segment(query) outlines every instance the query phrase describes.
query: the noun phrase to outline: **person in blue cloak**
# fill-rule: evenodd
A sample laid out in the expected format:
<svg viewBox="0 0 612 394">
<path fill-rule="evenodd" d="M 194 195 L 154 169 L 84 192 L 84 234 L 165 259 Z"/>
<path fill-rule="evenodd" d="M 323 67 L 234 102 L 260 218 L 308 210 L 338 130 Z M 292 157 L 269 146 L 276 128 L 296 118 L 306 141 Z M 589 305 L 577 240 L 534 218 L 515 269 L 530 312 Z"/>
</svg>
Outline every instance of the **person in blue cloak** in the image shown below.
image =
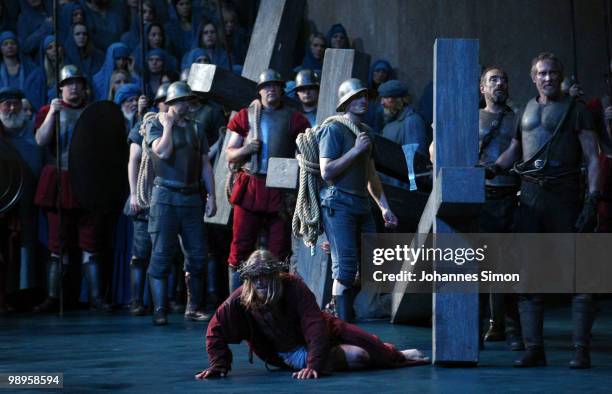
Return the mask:
<svg viewBox="0 0 612 394">
<path fill-rule="evenodd" d="M 122 35 L 128 28 L 127 10 L 124 1 L 96 0 L 80 0 L 80 3 L 84 10 L 86 19 L 90 29 L 94 45 L 98 49 L 103 50 L 115 42 L 119 41 Z"/>
<path fill-rule="evenodd" d="M 64 50 L 67 63 L 76 65 L 83 73 L 90 83 L 93 76 L 98 72 L 104 61 L 104 53 L 93 46 L 87 26 L 81 23 L 73 24 L 71 33 L 67 38 L 64 44 Z"/>
<path fill-rule="evenodd" d="M 322 69 L 325 50 L 327 46 L 327 42 L 325 36 L 321 33 L 315 31 L 309 38 L 302 64 L 294 69 L 295 73 L 306 69 L 321 73 Z"/>
<path fill-rule="evenodd" d="M 103 100 L 107 99 L 110 85 L 110 80 L 113 73 L 116 69 L 123 69 L 130 75 L 133 77 L 129 69 L 130 55 L 130 49 L 120 41 L 109 46 L 107 50 L 104 62 L 100 69 L 93 77 L 93 92 L 95 100 Z"/>
<path fill-rule="evenodd" d="M 191 0 L 172 0 L 173 7 L 171 11 L 175 11 L 170 16 L 170 21 L 166 23 L 165 30 L 169 41 L 172 47 L 175 51 L 175 55 L 180 59 L 190 50 L 196 32 L 196 28 L 198 19 L 197 14 L 193 9 Z"/>
<path fill-rule="evenodd" d="M 338 23 L 333 25 L 327 33 L 326 38 L 327 43 L 330 48 L 342 49 L 346 49 L 350 48 L 350 44 L 348 35 L 346 30 L 343 25 Z"/>
<path fill-rule="evenodd" d="M 196 63 L 203 64 L 210 64 L 211 62 L 206 53 L 205 49 L 199 48 L 194 48 L 187 53 L 183 57 L 181 64 L 181 71 L 185 70 L 190 68 L 192 64 Z"/>
<path fill-rule="evenodd" d="M 225 34 L 225 41 L 229 46 L 232 56 L 236 63 L 241 65 L 244 64 L 249 44 L 250 36 L 247 30 L 238 24 L 238 18 L 236 10 L 228 5 L 224 5 L 222 10 Z"/>
<path fill-rule="evenodd" d="M 133 52 L 140 43 L 140 20 L 138 19 L 135 20 L 132 18 L 129 30 L 122 35 L 120 41 L 126 45 L 130 48 Z M 151 0 L 144 0 L 142 5 L 143 9 L 143 21 L 145 25 L 144 28 L 145 32 L 148 31 L 148 27 L 151 23 L 158 22 L 157 12 L 155 6 Z"/>
<path fill-rule="evenodd" d="M 138 121 L 138 99 L 141 94 L 141 90 L 139 85 L 132 83 L 122 85 L 116 92 L 114 99 L 115 104 L 120 105 L 125 120 L 126 132 L 130 131 Z"/>
<path fill-rule="evenodd" d="M 55 71 L 55 45 L 58 45 L 54 35 L 49 35 L 40 43 L 39 52 L 40 65 L 32 71 L 26 80 L 26 88 L 25 90 L 26 96 L 30 101 L 35 109 L 39 109 L 46 104 L 52 99 L 56 97 Z M 58 49 L 59 59 L 59 69 L 64 65 L 64 58 L 63 49 L 60 44 Z"/>
<path fill-rule="evenodd" d="M 75 24 L 79 23 L 83 24 L 87 24 L 85 18 L 85 12 L 82 5 L 77 2 L 65 3 L 67 4 L 62 5 L 59 14 L 60 42 L 65 42 L 71 36 L 72 32 L 72 28 Z"/>
<path fill-rule="evenodd" d="M 146 79 L 147 83 L 146 94 L 152 98 L 153 98 L 159 87 L 164 82 L 162 81 L 167 62 L 167 53 L 160 49 L 152 49 L 147 52 L 146 59 L 147 75 Z"/>
<path fill-rule="evenodd" d="M 152 49 L 159 49 L 163 51 L 165 69 L 176 71 L 178 71 L 178 60 L 170 53 L 174 52 L 170 49 L 170 45 L 166 37 L 165 30 L 161 24 L 155 22 L 147 25 L 145 31 L 145 37 L 147 40 L 145 44 L 145 53 Z M 132 52 L 132 57 L 134 60 L 134 68 L 137 72 L 141 72 L 141 45 L 137 44 L 136 48 Z M 155 90 L 150 94 L 154 94 Z"/>
<path fill-rule="evenodd" d="M 37 66 L 26 56 L 21 54 L 17 36 L 12 31 L 5 31 L 0 34 L 0 88 L 11 87 L 23 91 L 26 85 L 25 83 L 28 76 Z"/>
<path fill-rule="evenodd" d="M 383 109 L 378 94 L 378 87 L 388 80 L 392 79 L 393 71 L 391 64 L 386 59 L 378 59 L 372 63 L 369 71 L 368 84 L 368 88 L 369 101 L 368 110 L 364 118 L 364 122 L 372 128 L 375 133 L 380 133 L 383 127 Z"/>
<path fill-rule="evenodd" d="M 52 18 L 49 12 L 52 10 L 50 1 L 34 0 L 20 0 L 20 6 L 21 12 L 18 18 L 17 27 L 18 36 L 22 46 L 22 51 L 35 59 L 37 48 L 38 49 L 41 41 L 47 36 L 53 33 L 52 28 Z M 42 59 L 36 59 L 38 62 Z"/>
<path fill-rule="evenodd" d="M 231 71 L 227 53 L 223 43 L 222 44 L 217 25 L 211 20 L 203 21 L 197 29 L 197 35 L 194 39 L 193 44 L 193 48 L 197 47 L 202 48 L 209 59 L 210 63 Z M 235 64 L 233 57 L 232 58 L 232 65 Z"/>
</svg>

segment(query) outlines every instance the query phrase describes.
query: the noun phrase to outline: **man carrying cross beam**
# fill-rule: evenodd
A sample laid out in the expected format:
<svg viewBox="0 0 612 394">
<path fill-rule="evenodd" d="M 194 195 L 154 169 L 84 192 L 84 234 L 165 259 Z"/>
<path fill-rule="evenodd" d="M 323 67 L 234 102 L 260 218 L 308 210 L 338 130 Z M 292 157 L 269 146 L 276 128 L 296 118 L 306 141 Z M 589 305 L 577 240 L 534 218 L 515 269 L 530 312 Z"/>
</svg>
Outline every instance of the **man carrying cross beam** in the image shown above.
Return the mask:
<svg viewBox="0 0 612 394">
<path fill-rule="evenodd" d="M 269 159 L 274 157 L 281 158 L 293 158 L 296 150 L 295 140 L 298 134 L 311 126 L 303 114 L 283 104 L 282 97 L 284 82 L 278 72 L 268 69 L 260 74 L 257 86 L 259 97 L 233 117 L 228 125 L 230 136 L 227 148 L 227 156 L 230 166 L 239 169 L 231 194 L 230 202 L 234 205 L 233 232 L 229 258 L 231 291 L 241 285 L 237 269 L 255 249 L 259 233 L 263 230 L 267 233 L 267 249 L 284 261 L 290 250 L 290 231 L 285 196 L 280 190 L 266 187 L 265 183 Z"/>
<path fill-rule="evenodd" d="M 358 256 L 360 237 L 361 233 L 371 233 L 376 231 L 368 197 L 369 192 L 381 210 L 386 227 L 397 227 L 397 219 L 389 207 L 371 156 L 372 144 L 369 135 L 372 130 L 361 121 L 368 107 L 367 87 L 358 79 L 353 78 L 343 82 L 338 89 L 338 102 L 336 110 L 344 113 L 332 122 L 324 126 L 318 135 L 321 176 L 328 186 L 320 192 L 324 230 L 330 242 L 332 259 L 332 276 L 334 280 L 332 288 L 332 306 L 340 319 L 351 322 L 353 313 L 354 285 L 358 269 L 359 260 Z"/>
<path fill-rule="evenodd" d="M 487 177 L 497 175 L 510 168 L 516 160 L 523 159 L 513 167 L 522 178 L 518 230 L 525 233 L 549 232 L 553 233 L 592 232 L 595 227 L 599 195 L 598 182 L 599 174 L 597 137 L 594 131 L 592 116 L 583 103 L 563 94 L 560 87 L 563 77 L 563 66 L 559 58 L 548 52 L 543 52 L 532 60 L 531 76 L 539 95 L 529 101 L 517 126 L 517 132 L 508 149 L 494 164 L 487 168 Z M 519 308 L 523 336 L 527 350 L 523 357 L 515 361 L 515 367 L 532 367 L 546 365 L 543 336 L 543 300 L 540 294 L 522 294 L 519 300 Z M 572 294 L 572 312 L 574 323 L 573 338 L 575 353 L 569 364 L 570 368 L 589 368 L 591 364 L 589 351 L 591 331 L 595 312 L 591 294 Z M 588 190 L 584 199 L 580 179 L 582 159 L 587 164 Z"/>
</svg>

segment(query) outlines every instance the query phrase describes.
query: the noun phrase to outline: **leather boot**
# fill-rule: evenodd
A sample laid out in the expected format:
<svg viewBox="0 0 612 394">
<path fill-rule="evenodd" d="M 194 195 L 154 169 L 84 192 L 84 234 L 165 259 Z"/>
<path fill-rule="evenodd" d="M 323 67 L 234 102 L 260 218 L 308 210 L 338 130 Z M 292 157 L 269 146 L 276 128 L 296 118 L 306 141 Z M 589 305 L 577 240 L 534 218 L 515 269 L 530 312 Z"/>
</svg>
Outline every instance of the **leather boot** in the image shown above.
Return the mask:
<svg viewBox="0 0 612 394">
<path fill-rule="evenodd" d="M 520 317 L 518 311 L 518 304 L 516 295 L 512 294 L 507 294 L 505 300 L 505 314 L 504 318 L 505 322 L 505 329 L 506 341 L 511 351 L 523 351 L 525 348 L 521 332 L 521 328 Z"/>
<path fill-rule="evenodd" d="M 19 289 L 28 289 L 34 287 L 36 278 L 35 272 L 36 266 L 36 253 L 34 247 L 27 247 L 23 246 L 20 251 L 21 253 L 20 276 L 19 274 L 20 280 Z"/>
<path fill-rule="evenodd" d="M 88 260 L 83 262 L 83 268 L 89 287 L 89 298 L 90 310 L 97 311 L 109 312 L 111 309 L 110 305 L 105 302 L 101 294 L 100 288 L 101 284 L 101 277 L 100 268 L 96 256 L 90 256 Z"/>
<path fill-rule="evenodd" d="M 168 324 L 167 315 L 167 294 L 168 282 L 167 278 L 156 278 L 148 275 L 149 284 L 151 293 L 151 298 L 153 305 L 153 325 L 164 325 Z"/>
<path fill-rule="evenodd" d="M 577 294 L 573 296 L 572 305 L 572 313 L 574 329 L 573 330 L 573 339 L 575 351 L 574 358 L 569 362 L 569 367 L 573 369 L 585 369 L 591 367 L 590 354 L 590 342 L 592 325 L 594 320 L 595 310 L 591 294 Z"/>
<path fill-rule="evenodd" d="M 179 276 L 178 269 L 175 264 L 172 264 L 170 272 L 168 276 L 168 309 L 169 313 L 184 313 L 185 309 L 185 305 L 179 299 L 178 294 L 181 293 L 177 290 L 178 278 Z"/>
<path fill-rule="evenodd" d="M 131 294 L 130 309 L 130 314 L 134 316 L 143 316 L 146 312 L 143 301 L 144 288 L 145 282 L 145 276 L 147 261 L 148 260 L 133 258 L 130 263 L 130 290 Z"/>
<path fill-rule="evenodd" d="M 60 281 L 61 281 L 60 268 L 60 261 L 59 256 L 51 256 L 48 264 L 47 281 L 48 297 L 41 303 L 33 308 L 33 312 L 38 313 L 54 313 L 59 311 Z M 63 267 L 65 275 L 66 268 L 67 267 Z"/>
<path fill-rule="evenodd" d="M 489 327 L 484 336 L 484 340 L 487 342 L 497 342 L 505 340 L 504 323 L 504 305 L 503 294 L 489 294 L 489 300 L 490 314 Z"/>
<path fill-rule="evenodd" d="M 187 292 L 187 303 L 184 316 L 186 320 L 206 322 L 212 318 L 212 315 L 201 310 L 200 307 L 202 304 L 205 288 L 205 281 L 203 275 L 193 275 L 189 273 L 185 273 L 185 280 Z"/>
<path fill-rule="evenodd" d="M 542 366 L 546 366 L 546 360 L 543 343 L 543 305 L 541 296 L 535 295 L 528 296 L 524 295 L 520 297 L 519 306 L 523 337 L 527 350 L 522 357 L 514 362 L 514 366 L 524 368 Z"/>
</svg>

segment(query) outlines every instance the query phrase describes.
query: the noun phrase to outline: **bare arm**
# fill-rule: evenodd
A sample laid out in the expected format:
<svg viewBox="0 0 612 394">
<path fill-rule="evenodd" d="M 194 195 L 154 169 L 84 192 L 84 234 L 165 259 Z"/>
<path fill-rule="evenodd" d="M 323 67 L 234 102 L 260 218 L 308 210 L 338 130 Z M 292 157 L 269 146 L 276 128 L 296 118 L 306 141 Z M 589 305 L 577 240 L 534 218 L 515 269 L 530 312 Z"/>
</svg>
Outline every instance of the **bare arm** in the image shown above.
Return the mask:
<svg viewBox="0 0 612 394">
<path fill-rule="evenodd" d="M 497 160 L 495 164 L 499 166 L 503 170 L 507 170 L 511 168 L 514 164 L 516 162 L 521 159 L 522 149 L 519 139 L 513 138 L 510 145 L 500 156 Z"/>
<path fill-rule="evenodd" d="M 140 145 L 133 143 L 130 144 L 130 149 L 128 167 L 128 176 L 130 191 L 130 207 L 133 212 L 138 212 L 137 197 L 137 185 L 139 168 L 142 154 L 142 149 Z"/>
<path fill-rule="evenodd" d="M 214 178 L 212 166 L 209 159 L 208 154 L 201 155 L 202 167 L 202 178 L 207 193 L 206 206 L 206 216 L 210 217 L 215 215 L 216 211 L 216 199 Z"/>
<path fill-rule="evenodd" d="M 590 130 L 581 130 L 578 135 L 584 157 L 587 165 L 588 173 L 588 189 L 589 195 L 598 191 L 599 170 L 598 155 L 599 150 L 597 137 L 594 131 Z"/>
<path fill-rule="evenodd" d="M 237 163 L 242 162 L 248 159 L 251 155 L 259 150 L 261 146 L 261 141 L 257 140 L 253 140 L 248 144 L 244 145 L 244 138 L 239 134 L 235 132 L 228 129 L 228 132 L 230 132 L 230 137 L 226 151 L 227 155 L 228 162 L 233 163 Z"/>
<path fill-rule="evenodd" d="M 385 227 L 392 228 L 396 227 L 398 223 L 398 219 L 391 210 L 387 200 L 380 180 L 375 168 L 375 164 L 373 159 L 370 159 L 368 167 L 368 182 L 367 186 L 370 194 L 380 209 L 385 223 Z"/>
<path fill-rule="evenodd" d="M 51 103 L 50 107 L 45 119 L 41 125 L 38 129 L 35 135 L 35 140 L 39 146 L 45 146 L 51 143 L 54 135 L 55 129 L 55 114 L 59 114 L 61 107 L 60 101 L 57 99 L 53 99 Z"/>
<path fill-rule="evenodd" d="M 163 127 L 163 131 L 162 136 L 154 141 L 153 142 L 151 147 L 153 152 L 161 159 L 168 159 L 172 154 L 174 149 L 173 145 L 172 132 L 172 128 L 174 124 L 174 117 L 169 115 L 170 111 L 172 111 L 172 107 L 167 114 L 159 114 L 159 120 Z"/>
<path fill-rule="evenodd" d="M 346 170 L 359 155 L 370 147 L 371 143 L 369 137 L 364 133 L 360 133 L 355 142 L 355 145 L 349 150 L 337 159 L 324 158 L 320 157 L 319 159 L 322 178 L 326 181 L 333 180 Z"/>
</svg>

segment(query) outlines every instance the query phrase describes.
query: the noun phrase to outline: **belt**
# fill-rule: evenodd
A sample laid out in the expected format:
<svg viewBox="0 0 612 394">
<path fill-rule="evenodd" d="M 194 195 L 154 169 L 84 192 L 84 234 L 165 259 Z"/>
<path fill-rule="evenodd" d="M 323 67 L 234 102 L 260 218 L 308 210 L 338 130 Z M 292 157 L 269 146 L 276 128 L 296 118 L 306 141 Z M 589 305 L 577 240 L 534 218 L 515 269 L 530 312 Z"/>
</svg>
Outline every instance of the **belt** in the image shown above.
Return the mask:
<svg viewBox="0 0 612 394">
<path fill-rule="evenodd" d="M 546 176 L 542 175 L 536 176 L 525 175 L 521 175 L 521 179 L 524 181 L 537 184 L 542 187 L 547 186 L 566 184 L 571 184 L 579 182 L 579 173 L 574 171 L 556 176 Z"/>
<path fill-rule="evenodd" d="M 182 186 L 169 184 L 158 178 L 155 178 L 154 185 L 171 191 L 176 192 L 187 195 L 194 194 L 198 194 L 200 191 L 199 185 L 195 184 Z"/>
</svg>

